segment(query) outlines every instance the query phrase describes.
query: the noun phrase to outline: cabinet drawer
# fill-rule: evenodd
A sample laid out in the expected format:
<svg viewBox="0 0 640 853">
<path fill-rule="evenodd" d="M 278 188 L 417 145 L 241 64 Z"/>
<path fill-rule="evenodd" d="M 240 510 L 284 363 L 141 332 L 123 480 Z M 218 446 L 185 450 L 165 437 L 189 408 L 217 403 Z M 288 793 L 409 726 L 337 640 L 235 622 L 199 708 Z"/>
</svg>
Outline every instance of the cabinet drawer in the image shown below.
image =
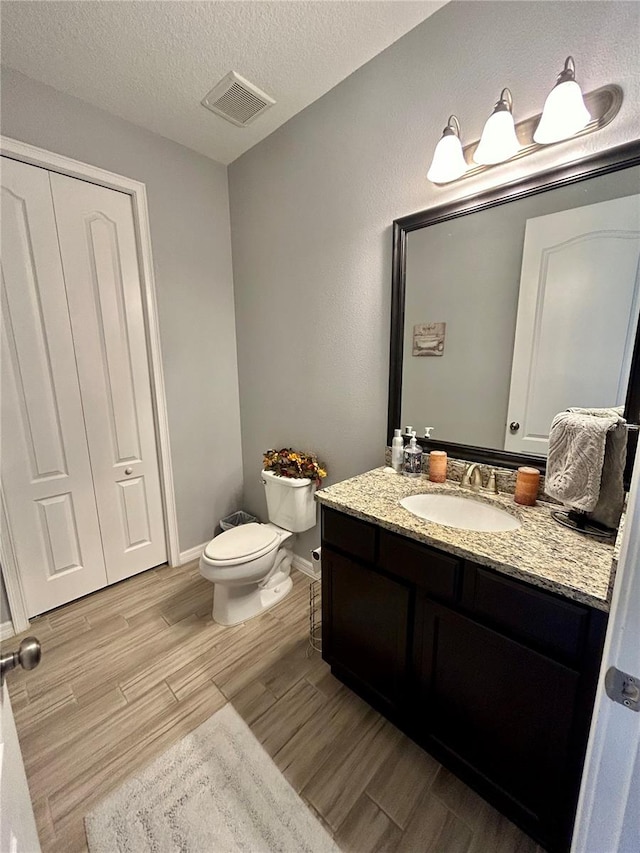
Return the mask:
<svg viewBox="0 0 640 853">
<path fill-rule="evenodd" d="M 400 536 L 381 530 L 378 563 L 379 567 L 392 574 L 414 583 L 432 597 L 447 601 L 455 600 L 461 564 L 460 560 Z"/>
<path fill-rule="evenodd" d="M 507 578 L 491 570 L 467 563 L 465 567 L 462 600 L 463 606 L 486 622 L 570 665 L 578 666 L 583 656 L 588 627 L 590 611 L 588 607 L 564 600 L 542 590 L 535 589 L 524 583 Z"/>
<path fill-rule="evenodd" d="M 342 513 L 323 507 L 322 512 L 322 540 L 349 554 L 371 563 L 375 562 L 375 552 L 376 530 L 375 526 Z"/>
</svg>

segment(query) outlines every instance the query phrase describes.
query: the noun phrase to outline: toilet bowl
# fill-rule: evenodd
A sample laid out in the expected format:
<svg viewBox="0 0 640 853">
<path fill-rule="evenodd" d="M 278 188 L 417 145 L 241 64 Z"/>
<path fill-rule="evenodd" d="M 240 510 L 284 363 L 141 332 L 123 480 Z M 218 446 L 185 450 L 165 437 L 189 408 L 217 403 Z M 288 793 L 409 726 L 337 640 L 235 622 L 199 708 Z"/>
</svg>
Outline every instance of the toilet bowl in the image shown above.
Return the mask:
<svg viewBox="0 0 640 853">
<path fill-rule="evenodd" d="M 267 471 L 262 471 L 262 478 L 265 485 L 270 522 L 245 524 L 224 532 L 209 542 L 200 559 L 200 575 L 214 583 L 213 620 L 221 625 L 232 626 L 248 620 L 271 608 L 285 597 L 293 587 L 290 573 L 293 556 L 292 546 L 295 533 L 314 527 L 316 515 L 314 499 L 315 485 L 309 480 L 280 478 Z"/>
<path fill-rule="evenodd" d="M 234 528 L 213 539 L 206 547 L 200 561 L 200 574 L 214 583 L 213 618 L 217 623 L 228 626 L 239 624 L 273 606 L 285 597 L 293 585 L 289 575 L 293 553 L 286 543 L 294 535 L 271 524 L 251 523 Z"/>
</svg>

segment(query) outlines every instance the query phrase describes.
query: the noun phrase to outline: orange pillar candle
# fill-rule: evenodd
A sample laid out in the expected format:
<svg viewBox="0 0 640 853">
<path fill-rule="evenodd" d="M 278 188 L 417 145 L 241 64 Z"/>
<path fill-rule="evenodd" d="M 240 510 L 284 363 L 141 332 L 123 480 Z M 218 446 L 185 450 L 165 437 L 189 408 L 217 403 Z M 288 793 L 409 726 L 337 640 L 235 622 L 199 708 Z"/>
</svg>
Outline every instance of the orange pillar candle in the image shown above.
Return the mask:
<svg viewBox="0 0 640 853">
<path fill-rule="evenodd" d="M 447 463 L 447 453 L 444 451 L 435 450 L 430 452 L 429 457 L 429 480 L 438 483 L 442 483 L 446 481 Z"/>
<path fill-rule="evenodd" d="M 537 469 L 530 467 L 522 467 L 517 470 L 517 475 L 514 498 L 515 502 L 522 505 L 531 506 L 535 505 L 539 487 L 540 473 Z"/>
</svg>

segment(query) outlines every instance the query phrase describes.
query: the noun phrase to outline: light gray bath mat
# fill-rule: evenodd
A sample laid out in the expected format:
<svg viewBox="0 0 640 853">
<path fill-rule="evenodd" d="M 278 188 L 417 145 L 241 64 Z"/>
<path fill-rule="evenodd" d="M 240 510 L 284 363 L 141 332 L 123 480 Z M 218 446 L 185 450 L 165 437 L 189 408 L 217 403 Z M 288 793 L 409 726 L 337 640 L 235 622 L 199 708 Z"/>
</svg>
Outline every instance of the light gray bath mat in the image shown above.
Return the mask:
<svg viewBox="0 0 640 853">
<path fill-rule="evenodd" d="M 89 850 L 94 853 L 249 853 L 340 853 L 335 843 L 285 779 L 231 704 L 227 705 L 99 804 L 85 819 Z"/>
</svg>

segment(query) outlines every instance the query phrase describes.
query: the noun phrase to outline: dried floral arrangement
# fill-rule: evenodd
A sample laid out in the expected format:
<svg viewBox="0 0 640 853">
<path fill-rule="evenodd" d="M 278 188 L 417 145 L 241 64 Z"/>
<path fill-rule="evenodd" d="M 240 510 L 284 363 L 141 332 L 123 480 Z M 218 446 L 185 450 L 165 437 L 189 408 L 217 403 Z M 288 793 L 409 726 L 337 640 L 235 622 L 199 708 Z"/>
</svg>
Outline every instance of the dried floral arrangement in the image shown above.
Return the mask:
<svg viewBox="0 0 640 853">
<path fill-rule="evenodd" d="M 315 454 L 297 451 L 287 448 L 279 450 L 268 450 L 263 457 L 263 470 L 272 471 L 275 475 L 295 479 L 307 478 L 311 480 L 319 487 L 322 479 L 326 477 L 327 473 L 323 464 L 319 462 Z"/>
</svg>

